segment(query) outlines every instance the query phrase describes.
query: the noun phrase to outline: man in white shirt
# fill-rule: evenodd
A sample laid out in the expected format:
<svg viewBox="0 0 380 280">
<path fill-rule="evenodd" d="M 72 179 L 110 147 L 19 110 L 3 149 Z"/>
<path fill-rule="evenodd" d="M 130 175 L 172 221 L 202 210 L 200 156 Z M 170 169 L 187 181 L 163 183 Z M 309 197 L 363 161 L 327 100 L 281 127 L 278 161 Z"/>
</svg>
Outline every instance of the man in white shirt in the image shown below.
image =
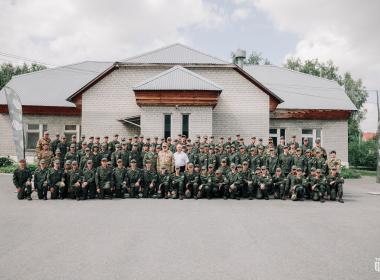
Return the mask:
<svg viewBox="0 0 380 280">
<path fill-rule="evenodd" d="M 174 161 L 175 167 L 180 167 L 180 171 L 183 172 L 184 172 L 186 168 L 189 161 L 187 154 L 182 150 L 183 148 L 183 146 L 179 144 L 176 147 L 176 151 L 174 154 Z"/>
</svg>

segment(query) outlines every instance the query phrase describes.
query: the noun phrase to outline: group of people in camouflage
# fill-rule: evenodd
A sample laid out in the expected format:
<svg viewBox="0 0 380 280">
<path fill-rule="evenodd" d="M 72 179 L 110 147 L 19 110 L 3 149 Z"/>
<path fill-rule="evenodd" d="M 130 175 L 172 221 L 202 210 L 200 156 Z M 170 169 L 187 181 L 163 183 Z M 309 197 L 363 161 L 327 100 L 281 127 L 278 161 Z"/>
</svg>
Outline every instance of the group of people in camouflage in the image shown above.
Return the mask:
<svg viewBox="0 0 380 280">
<path fill-rule="evenodd" d="M 301 201 L 307 199 L 323 202 L 327 199 L 343 203 L 343 188 L 344 180 L 340 174 L 341 161 L 336 158 L 336 151 L 331 151 L 328 155 L 317 138 L 313 148 L 306 137 L 301 144 L 294 135 L 288 144 L 282 136 L 276 146 L 270 137 L 267 145 L 262 144 L 264 139 L 253 137 L 247 146 L 239 134 L 236 139 L 220 137 L 217 142 L 213 137 L 199 136 L 193 141 L 184 135 L 180 135 L 175 139 L 154 137 L 153 139 L 136 136 L 119 140 L 119 135 L 115 134 L 112 140 L 106 135 L 101 143 L 99 137 L 89 137 L 88 141 L 84 135 L 79 142 L 74 135 L 69 142 L 65 136 L 56 135 L 56 139 L 51 140 L 47 131 L 38 142 L 36 149 L 38 167 L 33 174 L 27 167 L 25 160 L 19 160 L 19 166 L 12 177 L 17 190 L 18 198 L 31 200 L 32 191 L 36 191 L 39 199 L 47 200 L 49 191 L 51 199 L 62 199 L 69 198 L 79 200 L 113 198 L 163 198 L 196 199 L 205 198 L 242 199 L 288 199 Z"/>
</svg>

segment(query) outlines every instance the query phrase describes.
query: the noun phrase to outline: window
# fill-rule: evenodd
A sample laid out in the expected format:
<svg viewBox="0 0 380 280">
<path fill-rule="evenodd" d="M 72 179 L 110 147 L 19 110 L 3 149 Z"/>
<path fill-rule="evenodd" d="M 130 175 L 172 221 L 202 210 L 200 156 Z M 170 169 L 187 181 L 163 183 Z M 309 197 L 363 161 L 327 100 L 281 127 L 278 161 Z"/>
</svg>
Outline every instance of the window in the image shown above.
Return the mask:
<svg viewBox="0 0 380 280">
<path fill-rule="evenodd" d="M 38 140 L 42 137 L 44 132 L 47 131 L 48 126 L 45 124 L 27 124 L 26 139 L 26 149 L 29 150 L 34 150 L 36 147 Z"/>
<path fill-rule="evenodd" d="M 182 135 L 186 135 L 187 138 L 189 135 L 189 114 L 183 114 L 182 117 Z"/>
<path fill-rule="evenodd" d="M 302 129 L 302 142 L 303 144 L 303 140 L 306 138 L 308 139 L 309 147 L 310 148 L 312 148 L 314 146 L 316 138 L 320 138 L 322 143 L 322 134 L 321 129 Z"/>
<path fill-rule="evenodd" d="M 80 127 L 79 125 L 71 124 L 69 125 L 65 125 L 64 128 L 64 134 L 68 141 L 70 141 L 73 135 L 76 135 L 77 138 L 79 138 L 79 133 Z"/>
<path fill-rule="evenodd" d="M 274 145 L 276 146 L 279 142 L 281 136 L 283 136 L 285 139 L 285 128 L 270 128 L 269 131 L 269 135 L 273 140 Z"/>
<path fill-rule="evenodd" d="M 164 117 L 164 137 L 165 139 L 169 137 L 171 137 L 171 115 L 169 114 L 165 114 Z"/>
</svg>

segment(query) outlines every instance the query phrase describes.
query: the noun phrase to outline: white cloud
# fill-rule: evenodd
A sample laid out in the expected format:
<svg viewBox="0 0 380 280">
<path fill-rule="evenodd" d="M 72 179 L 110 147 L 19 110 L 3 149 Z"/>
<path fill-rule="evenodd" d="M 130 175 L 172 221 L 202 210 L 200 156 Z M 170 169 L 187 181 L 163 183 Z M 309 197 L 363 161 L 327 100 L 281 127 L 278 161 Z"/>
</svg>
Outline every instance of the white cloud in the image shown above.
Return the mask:
<svg viewBox="0 0 380 280">
<path fill-rule="evenodd" d="M 180 1 L 160 0 L 148 0 L 130 1 L 116 0 L 112 1 L 92 0 L 67 0 L 63 1 L 53 0 L 37 0 L 33 1 L 23 0 L 2 0 L 0 12 L 0 30 L 4 30 L 0 39 L 0 51 L 11 53 L 49 63 L 57 65 L 80 61 L 85 59 L 100 60 L 119 60 L 141 52 L 167 44 L 178 42 L 189 43 L 187 38 L 181 35 L 181 29 L 192 28 L 213 28 L 222 25 L 225 19 L 223 10 L 217 6 L 200 0 L 184 0 Z M 0 56 L 1 62 L 6 58 Z"/>
<path fill-rule="evenodd" d="M 239 20 L 247 19 L 250 14 L 250 10 L 247 8 L 237 8 L 232 12 L 231 17 L 231 19 L 236 21 Z"/>
<path fill-rule="evenodd" d="M 341 71 L 350 71 L 355 78 L 362 78 L 366 87 L 370 89 L 379 89 L 380 65 L 380 35 L 379 31 L 380 21 L 378 14 L 380 7 L 380 1 L 330 0 L 311 1 L 297 0 L 278 1 L 274 0 L 251 0 L 250 2 L 259 9 L 265 12 L 279 30 L 296 33 L 300 39 L 294 52 L 288 54 L 306 59 L 317 58 L 323 61 L 332 60 L 339 66 Z M 369 116 L 366 122 L 366 130 L 369 123 L 373 123 L 371 130 L 376 129 L 376 120 Z"/>
</svg>

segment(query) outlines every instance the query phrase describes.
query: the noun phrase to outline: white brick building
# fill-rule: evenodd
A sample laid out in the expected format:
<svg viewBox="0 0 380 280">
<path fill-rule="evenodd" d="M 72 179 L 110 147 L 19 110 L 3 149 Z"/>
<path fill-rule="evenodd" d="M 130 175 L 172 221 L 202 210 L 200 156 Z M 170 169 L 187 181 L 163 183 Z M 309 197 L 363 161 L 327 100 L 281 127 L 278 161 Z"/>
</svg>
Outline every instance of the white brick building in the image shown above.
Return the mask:
<svg viewBox="0 0 380 280">
<path fill-rule="evenodd" d="M 347 120 L 351 112 L 356 109 L 343 90 L 334 82 L 274 66 L 247 66 L 242 68 L 238 66 L 179 44 L 176 44 L 119 62 L 85 62 L 14 77 L 7 85 L 18 93 L 23 105 L 25 140 L 27 151 L 31 155 L 34 142 L 47 128 L 52 134 L 57 133 L 70 135 L 103 136 L 117 133 L 122 136 L 138 135 L 164 137 L 187 133 L 192 139 L 197 135 L 232 136 L 238 133 L 248 142 L 252 135 L 265 140 L 270 136 L 276 140 L 282 135 L 288 139 L 295 134 L 300 142 L 304 136 L 314 140 L 319 136 L 327 150 L 335 149 L 342 160 L 347 163 Z M 13 157 L 15 148 L 12 142 L 12 133 L 4 94 L 0 94 L 0 156 L 9 155 Z"/>
</svg>

